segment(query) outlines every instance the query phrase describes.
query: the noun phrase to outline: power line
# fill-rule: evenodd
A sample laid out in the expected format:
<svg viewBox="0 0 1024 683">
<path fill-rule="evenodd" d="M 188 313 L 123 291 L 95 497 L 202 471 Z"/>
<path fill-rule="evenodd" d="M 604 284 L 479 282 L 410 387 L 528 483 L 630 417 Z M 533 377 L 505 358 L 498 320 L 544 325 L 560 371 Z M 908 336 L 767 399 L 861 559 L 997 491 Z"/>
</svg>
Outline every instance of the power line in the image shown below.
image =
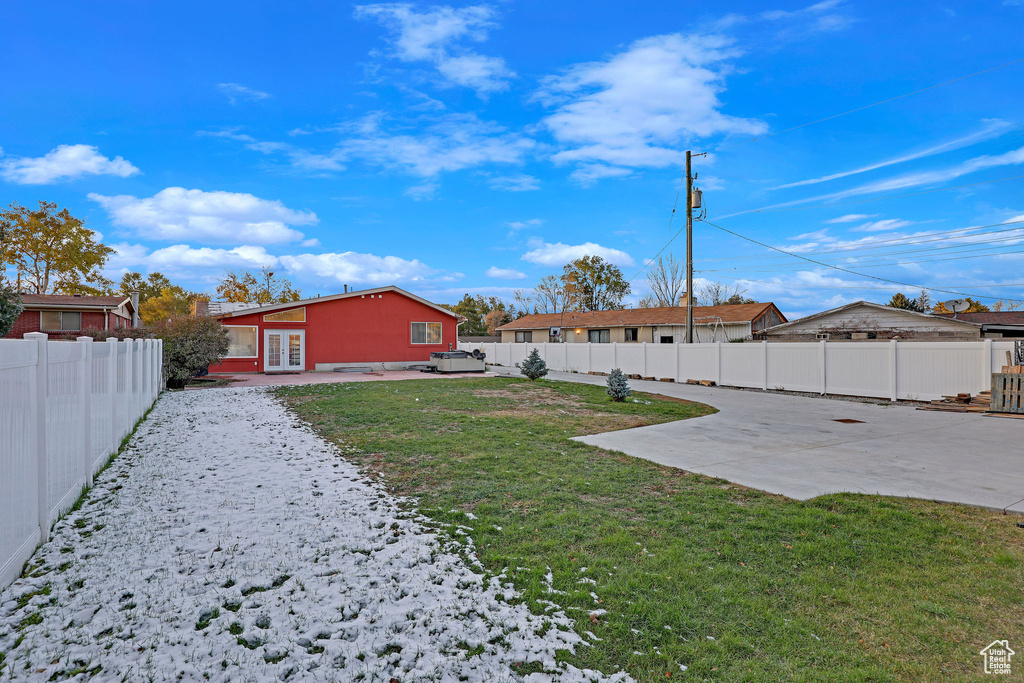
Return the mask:
<svg viewBox="0 0 1024 683">
<path fill-rule="evenodd" d="M 970 74 L 951 79 L 943 82 L 905 93 L 840 113 L 765 135 L 759 136 L 729 145 L 719 146 L 715 151 L 733 148 L 756 141 L 765 139 L 810 126 L 874 107 L 916 94 L 937 88 L 1003 68 L 1019 63 L 1024 62 L 1024 58 L 1015 60 Z"/>
<path fill-rule="evenodd" d="M 887 253 L 873 255 L 878 257 L 904 253 L 912 253 L 924 251 L 958 248 L 1020 239 L 1024 239 L 1024 228 L 1018 227 L 952 236 L 951 233 L 965 233 L 969 231 L 1009 225 L 1024 225 L 1024 220 L 965 228 L 960 228 L 944 231 L 888 240 L 881 240 L 831 249 L 803 252 L 806 255 L 846 254 L 888 248 L 921 244 L 938 241 L 953 240 L 965 240 L 947 247 L 934 247 L 926 249 Z M 783 256 L 745 255 L 741 256 L 700 259 L 699 262 L 732 261 L 743 259 L 779 259 Z M 1006 233 L 1004 232 L 1023 233 L 989 240 L 965 241 L 976 237 Z M 934 235 L 945 235 L 939 238 Z"/>
<path fill-rule="evenodd" d="M 874 286 L 838 285 L 834 286 L 828 285 L 816 285 L 812 284 L 757 280 L 742 277 L 728 276 L 723 275 L 717 277 L 722 277 L 730 280 L 780 286 L 785 287 L 798 287 L 803 288 L 826 289 L 874 290 L 883 291 L 892 291 L 894 287 Z M 1011 288 L 1024 287 L 1024 283 L 1008 283 L 1010 284 L 988 285 L 979 285 L 973 284 L 969 286 L 972 288 L 992 288 L 996 287 Z M 708 272 L 706 271 L 695 271 L 698 272 Z"/>
<path fill-rule="evenodd" d="M 858 276 L 913 288 L 958 295 L 964 297 L 971 296 L 962 292 L 938 288 L 928 287 L 858 272 L 842 267 L 829 264 L 775 247 L 702 219 L 703 222 L 724 232 L 766 248 L 824 267 L 846 272 Z M 982 298 L 998 300 L 997 297 L 977 295 L 972 298 Z"/>
</svg>

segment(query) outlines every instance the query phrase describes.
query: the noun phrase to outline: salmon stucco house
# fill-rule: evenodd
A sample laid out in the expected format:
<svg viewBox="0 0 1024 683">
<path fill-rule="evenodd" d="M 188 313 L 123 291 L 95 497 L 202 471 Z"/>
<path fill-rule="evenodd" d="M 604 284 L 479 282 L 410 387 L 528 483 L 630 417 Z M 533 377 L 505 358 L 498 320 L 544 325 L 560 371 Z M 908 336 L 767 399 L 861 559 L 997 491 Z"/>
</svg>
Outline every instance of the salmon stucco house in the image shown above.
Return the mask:
<svg viewBox="0 0 1024 683">
<path fill-rule="evenodd" d="M 230 344 L 228 354 L 221 363 L 210 367 L 212 373 L 329 371 L 347 367 L 401 368 L 408 364 L 428 362 L 431 352 L 455 348 L 461 316 L 394 286 L 387 286 L 291 302 L 230 310 L 216 309 L 211 301 L 209 310 L 229 332 Z"/>
</svg>

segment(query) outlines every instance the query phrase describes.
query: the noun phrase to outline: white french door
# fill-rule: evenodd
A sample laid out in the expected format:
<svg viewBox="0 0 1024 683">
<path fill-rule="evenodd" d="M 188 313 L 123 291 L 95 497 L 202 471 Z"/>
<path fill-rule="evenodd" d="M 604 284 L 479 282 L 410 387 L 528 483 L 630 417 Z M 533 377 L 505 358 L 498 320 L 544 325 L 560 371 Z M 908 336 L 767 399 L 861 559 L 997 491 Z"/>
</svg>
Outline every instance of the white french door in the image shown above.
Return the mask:
<svg viewBox="0 0 1024 683">
<path fill-rule="evenodd" d="M 305 366 L 305 355 L 304 330 L 265 330 L 264 337 L 264 372 L 283 371 L 303 371 Z"/>
</svg>

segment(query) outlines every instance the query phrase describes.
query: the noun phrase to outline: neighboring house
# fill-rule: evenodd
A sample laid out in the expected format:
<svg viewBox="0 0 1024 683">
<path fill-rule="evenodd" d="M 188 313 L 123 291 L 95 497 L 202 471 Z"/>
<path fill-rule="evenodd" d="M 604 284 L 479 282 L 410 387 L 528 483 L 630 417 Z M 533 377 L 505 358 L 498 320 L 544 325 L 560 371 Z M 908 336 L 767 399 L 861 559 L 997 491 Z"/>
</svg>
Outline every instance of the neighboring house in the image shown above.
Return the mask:
<svg viewBox="0 0 1024 683">
<path fill-rule="evenodd" d="M 260 307 L 262 304 L 249 302 L 232 302 L 212 301 L 205 299 L 197 299 L 193 305 L 193 314 L 197 316 L 217 316 L 228 313 L 234 313 L 243 310 Z"/>
<path fill-rule="evenodd" d="M 498 335 L 493 336 L 487 335 L 472 335 L 468 336 L 464 335 L 459 335 L 459 342 L 474 343 L 488 343 L 501 342 L 501 337 Z"/>
<path fill-rule="evenodd" d="M 502 342 L 538 342 L 595 343 L 626 342 L 680 343 L 685 341 L 687 306 L 673 306 L 588 312 L 572 312 L 528 315 L 498 328 Z M 714 306 L 697 306 L 693 308 L 694 342 L 737 341 L 753 338 L 766 328 L 787 321 L 774 303 L 760 303 Z"/>
<path fill-rule="evenodd" d="M 113 330 L 122 328 L 139 326 L 138 309 L 138 293 L 134 293 L 129 297 L 118 296 L 108 297 L 77 295 L 45 295 L 22 293 L 21 298 L 24 305 L 24 310 L 6 336 L 10 338 L 21 338 L 23 334 L 31 332 L 44 332 L 56 338 L 80 336 L 82 330 L 89 329 Z"/>
<path fill-rule="evenodd" d="M 1024 311 L 993 311 L 991 312 L 967 313 L 951 314 L 936 314 L 942 317 L 981 325 L 981 335 L 986 338 L 1024 338 Z"/>
<path fill-rule="evenodd" d="M 928 341 L 954 341 L 977 340 L 982 338 L 982 324 L 963 320 L 963 313 L 958 320 L 937 315 L 906 310 L 864 301 L 859 301 L 772 327 L 764 332 L 764 338 L 770 341 L 810 341 L 819 340 L 842 341 L 889 340 L 894 339 Z"/>
<path fill-rule="evenodd" d="M 429 361 L 430 352 L 453 349 L 457 342 L 457 325 L 464 319 L 454 313 L 394 286 L 388 286 L 285 303 L 263 305 L 222 312 L 216 315 L 230 334 L 230 349 L 222 364 L 211 366 L 210 371 L 217 373 L 301 371 L 313 370 L 328 371 L 336 368 L 400 366 L 408 363 Z"/>
</svg>

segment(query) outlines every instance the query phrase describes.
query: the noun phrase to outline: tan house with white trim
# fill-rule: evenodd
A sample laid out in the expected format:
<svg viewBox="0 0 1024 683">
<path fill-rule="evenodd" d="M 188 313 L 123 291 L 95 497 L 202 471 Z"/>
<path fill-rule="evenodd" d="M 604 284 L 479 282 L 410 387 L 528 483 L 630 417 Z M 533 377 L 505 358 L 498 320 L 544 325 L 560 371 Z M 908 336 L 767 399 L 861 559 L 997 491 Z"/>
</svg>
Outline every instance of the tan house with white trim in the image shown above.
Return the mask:
<svg viewBox="0 0 1024 683">
<path fill-rule="evenodd" d="M 618 342 L 679 343 L 684 341 L 687 310 L 685 306 L 663 307 L 528 315 L 498 328 L 503 343 L 529 342 L 602 343 Z M 753 338 L 766 328 L 785 322 L 786 318 L 772 302 L 715 306 L 697 306 L 693 308 L 694 342 L 739 341 Z"/>
</svg>

